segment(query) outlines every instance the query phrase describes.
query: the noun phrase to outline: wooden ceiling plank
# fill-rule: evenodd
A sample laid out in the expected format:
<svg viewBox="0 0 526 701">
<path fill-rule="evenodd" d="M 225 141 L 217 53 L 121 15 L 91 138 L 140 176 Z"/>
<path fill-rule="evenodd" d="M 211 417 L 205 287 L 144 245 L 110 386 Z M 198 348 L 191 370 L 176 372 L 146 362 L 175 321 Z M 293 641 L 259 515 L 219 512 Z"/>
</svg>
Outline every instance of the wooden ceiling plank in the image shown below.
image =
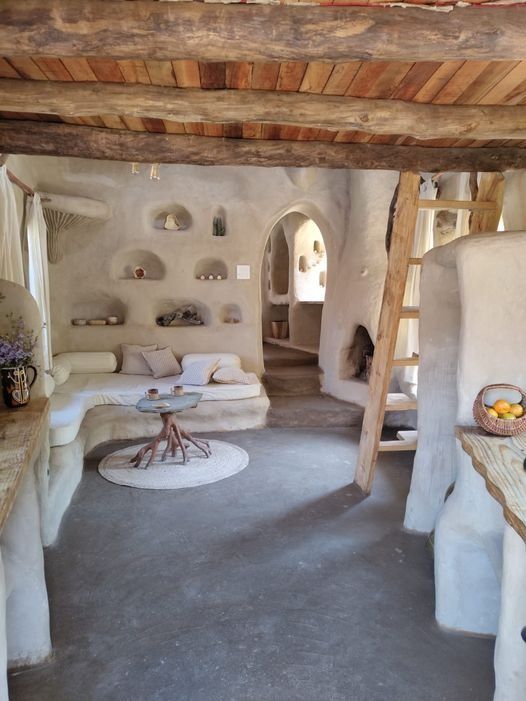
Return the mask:
<svg viewBox="0 0 526 701">
<path fill-rule="evenodd" d="M 100 117 L 101 116 L 80 116 L 79 118 L 84 125 L 94 127 L 104 127 L 104 123 Z"/>
<path fill-rule="evenodd" d="M 63 81 L 72 81 L 73 78 L 60 59 L 42 57 L 44 58 L 34 58 L 35 62 L 45 75 L 48 80 Z"/>
<path fill-rule="evenodd" d="M 463 65 L 463 61 L 448 61 L 440 65 L 430 78 L 418 91 L 413 97 L 413 101 L 423 103 L 430 103 L 443 88 L 447 83 Z"/>
<path fill-rule="evenodd" d="M 342 63 L 335 65 L 323 90 L 323 94 L 341 96 L 345 95 L 362 64 L 360 61 L 352 61 L 354 62 Z"/>
<path fill-rule="evenodd" d="M 177 83 L 178 86 L 182 88 L 195 88 L 200 87 L 200 76 L 199 65 L 197 61 L 189 60 L 177 60 L 172 62 Z"/>
<path fill-rule="evenodd" d="M 280 67 L 279 63 L 260 62 L 253 65 L 251 89 L 256 90 L 274 90 L 276 87 L 278 79 Z"/>
<path fill-rule="evenodd" d="M 226 69 L 225 84 L 226 88 L 237 89 L 249 89 L 251 85 L 252 77 L 253 64 L 249 62 L 226 62 Z"/>
<path fill-rule="evenodd" d="M 223 137 L 223 125 L 219 124 L 204 124 L 204 136 L 215 137 Z"/>
<path fill-rule="evenodd" d="M 143 118 L 142 120 L 145 127 L 148 132 L 161 134 L 166 133 L 166 129 L 164 121 L 165 120 L 153 118 Z"/>
<path fill-rule="evenodd" d="M 360 67 L 348 90 L 347 89 L 346 95 L 352 97 L 363 97 L 368 93 L 371 88 L 377 81 L 390 64 L 384 61 L 378 61 L 372 63 L 364 62 Z"/>
<path fill-rule="evenodd" d="M 145 84 L 151 84 L 151 80 L 145 62 L 141 60 L 123 60 L 117 62 L 120 70 L 124 78 L 125 82 Z"/>
<path fill-rule="evenodd" d="M 218 63 L 199 63 L 200 81 L 201 87 L 204 89 L 224 89 L 226 86 L 226 66 L 224 62 Z"/>
<path fill-rule="evenodd" d="M 204 125 L 201 123 L 193 123 L 189 122 L 184 124 L 185 133 L 189 135 L 202 136 L 204 135 Z"/>
<path fill-rule="evenodd" d="M 4 58 L 0 57 L 0 78 L 20 79 L 21 77 L 12 65 Z"/>
<path fill-rule="evenodd" d="M 421 139 L 460 138 L 478 138 L 523 139 L 526 132 L 526 108 L 522 106 L 491 106 L 424 104 L 395 100 L 379 100 L 287 92 L 243 90 L 185 89 L 128 83 L 118 84 L 86 83 L 0 79 L 0 109 L 19 112 L 37 104 L 39 112 L 77 116 L 96 116 L 101 113 L 182 122 L 235 123 L 249 122 L 278 123 L 312 129 L 350 130 L 355 129 L 372 134 L 386 135 L 407 134 Z M 218 73 L 207 73 L 204 84 L 222 84 L 224 66 L 215 63 Z"/>
<path fill-rule="evenodd" d="M 503 61 L 501 62 L 493 62 L 470 84 L 466 88 L 457 99 L 455 103 L 462 104 L 478 104 L 483 97 L 503 80 L 520 62 Z"/>
<path fill-rule="evenodd" d="M 224 138 L 242 139 L 243 133 L 243 129 L 242 124 L 224 124 Z"/>
<path fill-rule="evenodd" d="M 322 61 L 332 63 L 356 60 L 400 60 L 404 61 L 441 60 L 446 56 L 451 60 L 521 60 L 526 58 L 526 49 L 523 32 L 524 14 L 517 7 L 467 8 L 455 8 L 449 13 L 433 13 L 433 18 L 419 8 L 390 8 L 386 10 L 347 6 L 322 7 L 312 6 L 152 2 L 145 0 L 126 2 L 91 0 L 26 0 L 3 0 L 0 4 L 0 55 L 11 54 L 16 36 L 16 55 L 79 56 L 121 59 L 155 58 L 159 60 L 196 59 L 203 61 L 240 60 L 275 61 Z"/>
<path fill-rule="evenodd" d="M 96 81 L 97 79 L 86 58 L 63 58 L 62 62 L 69 73 L 74 80 L 83 82 L 88 81 Z"/>
<path fill-rule="evenodd" d="M 496 86 L 486 93 L 479 103 L 483 105 L 500 104 L 516 104 L 521 101 L 522 97 L 521 88 L 526 79 L 526 61 L 521 61 L 518 65 L 509 72 Z"/>
<path fill-rule="evenodd" d="M 301 92 L 320 94 L 322 93 L 333 70 L 334 66 L 330 64 L 318 62 L 312 62 L 308 64 L 302 81 L 299 90 Z"/>
<path fill-rule="evenodd" d="M 151 83 L 155 85 L 166 86 L 175 86 L 177 85 L 172 65 L 170 61 L 160 61 L 146 60 L 145 64 Z"/>
<path fill-rule="evenodd" d="M 190 163 L 204 165 L 304 166 L 403 170 L 408 165 L 417 170 L 441 171 L 446 170 L 463 172 L 472 170 L 492 172 L 526 167 L 526 149 L 500 148 L 455 149 L 364 144 L 351 144 L 312 142 L 271 141 L 182 136 L 174 134 L 156 134 L 82 127 L 66 124 L 46 124 L 31 121 L 3 120 L 0 124 L 0 152 L 21 153 L 37 155 L 71 156 L 98 159 L 168 163 Z M 270 132 L 271 124 L 264 131 Z"/>
<path fill-rule="evenodd" d="M 262 135 L 263 125 L 259 123 L 247 122 L 243 122 L 243 139 L 261 139 Z"/>
<path fill-rule="evenodd" d="M 373 98 L 389 98 L 413 66 L 413 63 L 405 62 L 392 62 L 386 66 L 386 68 L 379 77 L 377 81 L 370 86 L 363 96 Z"/>
<path fill-rule="evenodd" d="M 185 128 L 183 123 L 164 120 L 164 125 L 166 133 L 173 134 L 186 134 Z"/>
<path fill-rule="evenodd" d="M 466 88 L 466 86 L 470 84 L 480 76 L 483 71 L 487 69 L 490 64 L 488 61 L 466 61 L 431 101 L 435 104 L 451 104 L 455 102 Z"/>
<path fill-rule="evenodd" d="M 126 124 L 122 121 L 120 117 L 116 115 L 109 115 L 102 114 L 100 117 L 105 127 L 112 129 L 120 129 L 127 128 Z"/>
<path fill-rule="evenodd" d="M 141 118 L 125 116 L 120 116 L 127 129 L 134 131 L 147 131 L 145 126 Z"/>
<path fill-rule="evenodd" d="M 441 64 L 437 62 L 422 62 L 420 63 L 415 63 L 407 73 L 399 84 L 391 94 L 390 97 L 394 99 L 408 100 L 412 100 L 437 71 L 440 68 Z"/>
<path fill-rule="evenodd" d="M 7 60 L 22 78 L 33 80 L 41 80 L 43 81 L 47 79 L 45 75 L 42 71 L 31 58 L 21 57 L 12 57 Z"/>
<path fill-rule="evenodd" d="M 99 81 L 106 82 L 124 82 L 124 78 L 117 61 L 109 59 L 95 58 L 91 58 L 87 61 Z"/>
<path fill-rule="evenodd" d="M 295 92 L 299 90 L 301 84 L 307 68 L 307 63 L 303 62 L 283 62 L 280 65 L 276 89 L 280 91 L 291 91 Z"/>
</svg>

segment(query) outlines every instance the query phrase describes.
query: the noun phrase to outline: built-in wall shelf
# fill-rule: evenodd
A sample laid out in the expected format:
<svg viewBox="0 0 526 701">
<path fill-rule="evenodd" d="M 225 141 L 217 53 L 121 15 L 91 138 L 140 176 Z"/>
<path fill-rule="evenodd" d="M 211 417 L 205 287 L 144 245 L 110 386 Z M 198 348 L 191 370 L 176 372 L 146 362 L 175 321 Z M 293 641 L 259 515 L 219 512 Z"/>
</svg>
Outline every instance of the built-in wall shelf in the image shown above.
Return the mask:
<svg viewBox="0 0 526 701">
<path fill-rule="evenodd" d="M 162 259 L 152 251 L 145 249 L 131 249 L 117 252 L 112 262 L 112 278 L 120 280 L 131 280 L 136 282 L 153 281 L 158 281 L 164 279 L 166 275 L 166 268 Z M 133 272 L 138 268 L 142 268 L 144 272 L 144 277 L 137 277 Z"/>
<path fill-rule="evenodd" d="M 228 269 L 226 264 L 223 260 L 216 258 L 202 258 L 196 264 L 194 270 L 194 277 L 199 280 L 212 282 L 215 281 L 221 281 L 228 278 Z M 209 276 L 213 276 L 212 280 Z"/>
<path fill-rule="evenodd" d="M 322 305 L 324 304 L 324 300 L 318 300 L 306 301 L 298 300 L 299 305 L 300 304 L 307 305 Z"/>
<path fill-rule="evenodd" d="M 319 352 L 319 347 L 315 345 L 307 345 L 297 344 L 291 341 L 289 338 L 285 339 L 278 339 L 271 337 L 264 337 L 263 342 L 282 347 L 301 351 L 317 355 Z"/>
</svg>

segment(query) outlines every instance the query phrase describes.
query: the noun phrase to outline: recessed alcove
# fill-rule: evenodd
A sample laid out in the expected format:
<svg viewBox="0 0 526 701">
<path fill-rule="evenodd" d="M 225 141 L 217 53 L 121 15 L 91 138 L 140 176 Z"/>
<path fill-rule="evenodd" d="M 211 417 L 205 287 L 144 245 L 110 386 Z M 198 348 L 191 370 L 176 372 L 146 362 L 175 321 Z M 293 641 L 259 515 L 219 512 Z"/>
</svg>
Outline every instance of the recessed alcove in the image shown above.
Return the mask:
<svg viewBox="0 0 526 701">
<path fill-rule="evenodd" d="M 136 280 L 140 282 L 156 280 L 160 280 L 164 278 L 166 274 L 166 268 L 160 257 L 150 250 L 140 249 L 133 249 L 131 250 L 119 251 L 115 256 L 112 265 L 112 277 L 116 279 L 125 280 Z M 145 276 L 139 279 L 134 276 L 134 269 L 139 266 L 145 270 Z"/>
<path fill-rule="evenodd" d="M 179 204 L 176 204 L 161 211 L 154 215 L 154 229 L 171 232 L 182 231 L 188 229 L 192 223 L 192 217 L 190 213 L 186 208 Z"/>
<path fill-rule="evenodd" d="M 122 325 L 125 321 L 127 314 L 127 306 L 121 299 L 102 293 L 93 295 L 92 299 L 79 301 L 72 305 L 70 309 L 70 322 L 74 319 L 83 319 L 87 320 L 96 319 L 106 319 L 109 317 L 117 317 L 118 321 L 116 325 Z M 85 326 L 76 326 L 76 328 L 85 328 Z M 89 328 L 96 328 L 90 325 Z"/>
<path fill-rule="evenodd" d="M 352 379 L 358 379 L 368 383 L 369 377 L 370 366 L 374 352 L 374 344 L 366 328 L 362 325 L 358 325 L 355 332 L 351 345 L 342 352 L 342 361 L 340 367 L 340 378 L 345 380 Z"/>
<path fill-rule="evenodd" d="M 212 316 L 210 308 L 200 301 L 193 299 L 185 298 L 163 299 L 156 305 L 154 318 L 153 321 L 158 328 L 167 328 L 180 327 L 197 328 L 211 324 Z M 176 311 L 182 312 L 183 316 L 177 315 L 168 323 L 160 323 L 160 317 L 174 315 Z M 185 310 L 197 316 L 201 323 L 196 323 L 185 318 Z"/>
<path fill-rule="evenodd" d="M 219 239 L 223 238 L 227 235 L 226 218 L 226 211 L 223 206 L 218 206 L 213 210 L 212 221 L 212 236 Z"/>
<path fill-rule="evenodd" d="M 200 279 L 204 276 L 204 280 L 209 280 L 211 274 L 216 281 L 219 275 L 222 281 L 228 278 L 228 269 L 226 264 L 223 260 L 216 258 L 210 258 L 212 257 L 200 259 L 196 264 L 194 270 L 194 276 L 196 279 Z"/>
<path fill-rule="evenodd" d="M 241 309 L 239 305 L 234 303 L 230 303 L 222 306 L 220 312 L 219 316 L 222 323 L 234 325 L 238 324 L 242 322 L 242 314 Z"/>
</svg>

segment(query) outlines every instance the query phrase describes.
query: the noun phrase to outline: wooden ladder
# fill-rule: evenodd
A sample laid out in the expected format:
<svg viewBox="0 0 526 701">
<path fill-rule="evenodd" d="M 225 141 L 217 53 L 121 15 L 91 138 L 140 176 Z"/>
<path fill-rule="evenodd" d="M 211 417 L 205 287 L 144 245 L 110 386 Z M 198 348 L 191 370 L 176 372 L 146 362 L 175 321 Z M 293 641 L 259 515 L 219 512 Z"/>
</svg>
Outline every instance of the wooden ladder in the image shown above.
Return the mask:
<svg viewBox="0 0 526 701">
<path fill-rule="evenodd" d="M 385 412 L 417 410 L 417 402 L 404 394 L 388 392 L 393 367 L 418 365 L 419 357 L 393 358 L 401 319 L 419 319 L 419 308 L 402 306 L 404 297 L 409 267 L 422 264 L 422 259 L 411 257 L 413 247 L 418 209 L 433 209 L 472 210 L 473 216 L 470 225 L 470 233 L 496 230 L 501 217 L 504 179 L 500 173 L 483 173 L 475 200 L 419 200 L 420 173 L 403 171 L 400 177 L 392 225 L 387 268 L 375 347 L 369 381 L 369 396 L 364 414 L 354 483 L 367 495 L 371 491 L 378 453 L 389 451 L 415 451 L 417 446 L 417 431 L 399 431 L 396 440 L 382 441 L 381 436 Z"/>
</svg>

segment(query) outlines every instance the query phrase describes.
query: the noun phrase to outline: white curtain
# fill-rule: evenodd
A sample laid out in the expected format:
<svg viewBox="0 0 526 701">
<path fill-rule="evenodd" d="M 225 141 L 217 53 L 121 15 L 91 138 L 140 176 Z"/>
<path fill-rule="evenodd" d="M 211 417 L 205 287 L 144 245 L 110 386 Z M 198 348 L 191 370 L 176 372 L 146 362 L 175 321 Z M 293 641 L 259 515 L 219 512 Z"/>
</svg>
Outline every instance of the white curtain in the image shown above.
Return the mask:
<svg viewBox="0 0 526 701">
<path fill-rule="evenodd" d="M 50 305 L 47 248 L 47 229 L 43 215 L 40 195 L 36 192 L 34 197 L 28 201 L 27 214 L 28 275 L 28 286 L 29 290 L 37 302 L 43 322 L 42 336 L 43 346 L 43 356 L 44 370 L 52 370 L 51 332 L 50 327 Z"/>
<path fill-rule="evenodd" d="M 20 234 L 20 224 L 13 186 L 8 178 L 6 165 L 2 165 L 0 169 L 0 278 L 22 285 L 25 285 L 24 278 L 22 252 Z"/>
<path fill-rule="evenodd" d="M 420 258 L 433 247 L 433 237 L 435 210 L 419 210 L 417 218 L 412 256 Z M 413 353 L 419 353 L 419 321 L 415 319 L 400 321 L 400 328 L 397 346 L 397 357 L 411 357 Z M 420 298 L 420 280 L 421 266 L 409 265 L 404 301 L 404 306 L 419 306 Z M 416 398 L 418 379 L 418 366 L 408 366 L 402 368 L 396 373 L 401 391 L 412 398 Z M 436 199 L 437 190 L 431 178 L 427 177 L 420 189 L 420 199 Z"/>
</svg>

